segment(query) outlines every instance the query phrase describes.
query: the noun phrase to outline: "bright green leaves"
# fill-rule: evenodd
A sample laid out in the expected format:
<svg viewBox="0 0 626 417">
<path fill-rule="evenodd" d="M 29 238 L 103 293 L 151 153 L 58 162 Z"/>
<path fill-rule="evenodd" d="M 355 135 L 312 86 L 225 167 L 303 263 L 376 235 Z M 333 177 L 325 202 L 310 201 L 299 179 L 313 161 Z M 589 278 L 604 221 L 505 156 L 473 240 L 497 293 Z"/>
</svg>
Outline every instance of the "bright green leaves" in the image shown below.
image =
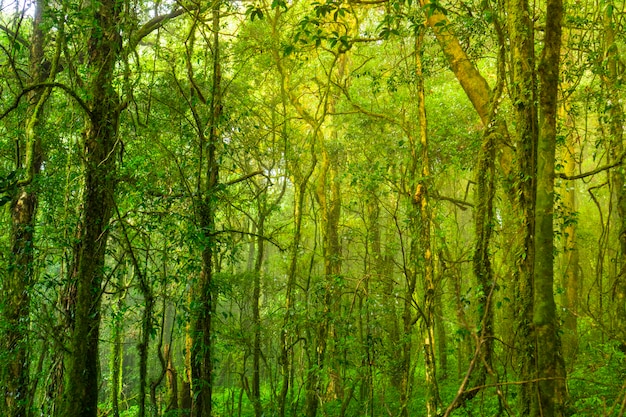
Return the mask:
<svg viewBox="0 0 626 417">
<path fill-rule="evenodd" d="M 338 32 L 334 31 L 328 39 L 329 41 L 329 45 L 334 48 L 337 44 L 338 43 L 346 50 L 350 48 L 349 36 L 345 35 L 339 35 Z"/>
<path fill-rule="evenodd" d="M 273 9 L 277 9 L 280 8 L 284 10 L 282 11 L 287 11 L 288 9 L 286 2 L 287 1 L 281 0 L 272 0 L 271 8 Z"/>
<path fill-rule="evenodd" d="M 400 14 L 386 14 L 378 26 L 377 30 L 379 31 L 379 37 L 387 40 L 390 36 L 395 35 L 397 36 L 401 34 L 398 29 L 400 20 L 403 16 Z"/>
<path fill-rule="evenodd" d="M 328 16 L 332 16 L 333 21 L 337 22 L 340 17 L 344 17 L 350 11 L 345 6 L 342 1 L 328 0 L 324 3 L 314 2 L 312 4 L 316 17 L 323 18 Z"/>
<path fill-rule="evenodd" d="M 254 4 L 249 4 L 246 9 L 246 15 L 253 21 L 258 18 L 261 21 L 264 17 L 264 12 L 262 8 L 258 5 Z M 273 10 L 281 8 L 284 12 L 288 10 L 288 8 L 285 0 L 272 0 L 271 7 L 272 11 Z"/>
<path fill-rule="evenodd" d="M 440 4 L 436 1 L 433 1 L 426 3 L 422 8 L 428 18 L 429 18 L 438 13 L 442 13 L 445 17 L 447 14 L 447 9 L 445 8 Z"/>
<path fill-rule="evenodd" d="M 311 13 L 303 17 L 298 26 L 295 37 L 295 42 L 301 44 L 312 44 L 319 48 L 325 41 L 331 49 L 338 47 L 344 51 L 350 49 L 351 45 L 350 35 L 348 33 L 339 31 L 340 27 L 337 23 L 345 20 L 352 12 L 343 1 L 329 0 L 325 2 L 313 2 L 311 5 L 313 8 Z"/>
<path fill-rule="evenodd" d="M 263 11 L 260 7 L 253 5 L 248 5 L 248 6 L 246 10 L 246 15 L 249 16 L 251 21 L 254 21 L 256 17 L 257 18 L 261 20 L 264 16 Z"/>
</svg>

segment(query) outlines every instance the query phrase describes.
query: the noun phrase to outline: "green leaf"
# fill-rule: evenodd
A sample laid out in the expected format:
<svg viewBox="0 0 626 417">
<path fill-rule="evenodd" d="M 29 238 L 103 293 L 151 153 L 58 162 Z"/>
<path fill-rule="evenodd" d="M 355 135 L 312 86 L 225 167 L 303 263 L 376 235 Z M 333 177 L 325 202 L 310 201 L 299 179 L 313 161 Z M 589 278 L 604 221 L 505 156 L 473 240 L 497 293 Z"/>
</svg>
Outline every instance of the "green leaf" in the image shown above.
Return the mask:
<svg viewBox="0 0 626 417">
<path fill-rule="evenodd" d="M 279 7 L 284 9 L 284 11 L 287 11 L 288 9 L 286 2 L 283 0 L 273 0 L 271 4 L 271 8 L 274 9 L 279 8 Z"/>
</svg>

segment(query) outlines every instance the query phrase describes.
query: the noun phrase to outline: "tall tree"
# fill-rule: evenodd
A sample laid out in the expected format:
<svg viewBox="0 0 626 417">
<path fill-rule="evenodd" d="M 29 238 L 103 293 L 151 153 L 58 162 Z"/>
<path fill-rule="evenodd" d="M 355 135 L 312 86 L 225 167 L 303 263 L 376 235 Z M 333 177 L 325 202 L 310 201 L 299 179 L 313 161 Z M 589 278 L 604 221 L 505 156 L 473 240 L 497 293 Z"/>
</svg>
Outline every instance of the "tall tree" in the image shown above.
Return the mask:
<svg viewBox="0 0 626 417">
<path fill-rule="evenodd" d="M 50 94 L 50 87 L 37 87 L 28 92 L 28 104 L 26 126 L 23 141 L 16 141 L 16 169 L 20 174 L 15 185 L 10 208 L 12 221 L 11 232 L 11 254 L 5 282 L 3 286 L 6 293 L 5 304 L 2 311 L 3 327 L 2 338 L 8 359 L 0 381 L 3 387 L 7 417 L 27 416 L 28 407 L 32 400 L 29 383 L 30 363 L 31 358 L 29 338 L 30 324 L 30 297 L 35 275 L 34 259 L 35 251 L 35 223 L 38 199 L 37 187 L 34 182 L 40 172 L 44 157 L 42 147 L 45 104 Z M 35 3 L 35 10 L 32 22 L 29 63 L 30 81 L 32 85 L 42 84 L 50 75 L 50 61 L 45 62 L 44 47 L 47 39 L 42 28 L 48 7 L 47 1 L 39 0 Z"/>
<path fill-rule="evenodd" d="M 220 31 L 221 27 L 221 1 L 217 0 L 211 4 L 211 28 L 210 49 L 212 53 L 212 72 L 210 94 L 208 101 L 208 119 L 206 125 L 202 124 L 201 119 L 193 103 L 191 109 L 194 115 L 196 132 L 199 136 L 200 168 L 197 185 L 196 214 L 201 244 L 201 271 L 192 291 L 192 323 L 191 368 L 193 399 L 191 411 L 192 417 L 212 417 L 213 398 L 213 340 L 214 323 L 213 316 L 216 310 L 216 295 L 213 281 L 216 268 L 214 257 L 216 253 L 216 241 L 215 237 L 217 201 L 220 184 L 219 175 L 219 143 L 221 139 L 220 126 L 223 108 L 222 97 L 223 97 Z M 188 64 L 188 74 L 193 96 L 202 94 L 195 83 L 190 61 Z M 200 21 L 194 21 L 192 31 Z M 193 59 L 189 54 L 188 59 Z"/>
<path fill-rule="evenodd" d="M 68 417 L 79 417 L 97 416 L 99 381 L 99 369 L 100 309 L 106 248 L 109 231 L 108 224 L 113 213 L 116 181 L 117 152 L 119 148 L 119 115 L 123 107 L 114 83 L 116 67 L 122 46 L 119 21 L 124 3 L 114 0 L 105 0 L 87 8 L 84 12 L 89 14 L 92 22 L 87 51 L 87 63 L 89 78 L 86 84 L 88 94 L 84 104 L 88 112 L 84 143 L 84 194 L 82 204 L 82 214 L 76 237 L 78 244 L 74 264 L 75 274 L 71 278 L 75 286 L 74 317 L 66 363 L 65 389 L 62 414 Z"/>
<path fill-rule="evenodd" d="M 513 86 L 511 97 L 514 105 L 516 128 L 515 135 L 516 151 L 516 178 L 510 192 L 516 194 L 513 198 L 514 209 L 520 214 L 520 234 L 518 270 L 515 275 L 516 279 L 516 310 L 518 321 L 519 347 L 520 376 L 523 381 L 530 381 L 533 375 L 534 347 L 531 332 L 533 305 L 534 232 L 534 226 L 536 146 L 538 133 L 536 99 L 536 89 L 534 31 L 529 3 L 525 0 L 511 0 L 506 6 L 512 13 L 508 13 L 508 27 L 510 35 L 511 67 L 509 76 Z M 533 397 L 531 384 L 523 384 L 519 402 L 521 415 L 529 415 Z"/>
<path fill-rule="evenodd" d="M 617 40 L 618 21 L 615 14 L 616 3 L 609 1 L 604 4 L 602 12 L 602 25 L 604 36 L 602 40 L 603 58 L 602 84 L 606 87 L 606 110 L 608 114 L 608 129 L 610 136 L 610 156 L 613 161 L 619 162 L 623 159 L 624 147 L 624 132 L 623 125 L 625 118 L 621 92 L 619 87 L 623 66 Z M 613 195 L 617 210 L 617 228 L 619 248 L 619 255 L 618 270 L 613 285 L 613 295 L 617 301 L 614 314 L 615 319 L 614 326 L 623 348 L 626 348 L 626 335 L 623 331 L 626 325 L 626 194 L 624 190 L 626 183 L 626 176 L 623 169 L 618 167 L 612 171 L 611 176 Z"/>
<path fill-rule="evenodd" d="M 440 400 L 436 369 L 436 344 L 435 340 L 436 324 L 435 306 L 437 289 L 435 284 L 433 252 L 431 243 L 432 213 L 430 188 L 432 184 L 429 154 L 427 120 L 425 101 L 425 96 L 423 62 L 423 31 L 416 36 L 415 47 L 415 63 L 417 82 L 418 115 L 421 169 L 413 197 L 413 203 L 418 207 L 420 220 L 419 232 L 420 257 L 423 264 L 423 278 L 424 300 L 423 308 L 424 346 L 424 355 L 427 390 L 426 405 L 428 417 L 438 415 Z"/>
<path fill-rule="evenodd" d="M 540 85 L 539 94 L 539 106 L 541 113 L 537 146 L 537 187 L 535 215 L 535 244 L 533 325 L 536 339 L 538 391 L 537 399 L 533 403 L 532 415 L 551 417 L 563 414 L 564 377 L 565 370 L 561 363 L 561 350 L 554 292 L 554 199 L 555 155 L 557 132 L 557 105 L 562 28 L 563 4 L 561 0 L 547 0 L 547 6 L 544 46 L 538 68 Z"/>
</svg>

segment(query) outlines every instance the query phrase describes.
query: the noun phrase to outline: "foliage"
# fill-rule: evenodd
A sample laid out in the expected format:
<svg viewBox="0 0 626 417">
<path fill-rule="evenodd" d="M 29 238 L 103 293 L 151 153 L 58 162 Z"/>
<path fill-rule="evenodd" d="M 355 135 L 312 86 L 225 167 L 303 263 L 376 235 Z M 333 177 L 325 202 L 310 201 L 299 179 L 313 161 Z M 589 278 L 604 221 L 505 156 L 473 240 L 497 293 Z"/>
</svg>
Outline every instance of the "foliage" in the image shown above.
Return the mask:
<svg viewBox="0 0 626 417">
<path fill-rule="evenodd" d="M 523 294 L 524 267 L 534 252 L 524 245 L 524 223 L 535 210 L 523 188 L 538 176 L 522 166 L 535 163 L 523 153 L 524 107 L 514 34 L 516 22 L 510 3 L 437 1 L 326 1 L 180 2 L 116 1 L 120 18 L 105 31 L 107 14 L 98 12 L 105 2 L 85 3 L 63 0 L 47 4 L 40 22 L 17 4 L 0 6 L 0 229 L 0 337 L 0 380 L 8 388 L 20 346 L 28 352 L 23 373 L 33 413 L 61 416 L 74 347 L 77 318 L 84 310 L 98 329 L 97 413 L 114 416 L 186 416 L 201 387 L 211 386 L 213 416 L 337 416 L 424 415 L 436 385 L 439 416 L 452 406 L 454 415 L 519 415 L 525 382 L 536 375 L 524 368 L 528 325 L 522 311 L 535 300 Z M 624 16 L 623 1 L 579 2 L 564 17 L 554 197 L 554 288 L 567 382 L 566 416 L 621 415 L 624 397 L 626 298 L 626 198 L 623 185 Z M 478 237 L 475 218 L 482 195 L 478 195 L 488 135 L 493 133 L 493 217 L 484 226 L 492 235 L 485 251 L 494 279 L 483 283 L 473 267 Z M 87 229 L 96 223 L 103 231 L 94 241 L 104 260 L 83 282 L 103 281 L 84 293 L 93 298 L 85 310 L 77 307 L 81 266 L 93 259 L 81 252 L 88 244 Z M 456 64 L 469 62 L 488 87 L 489 120 L 483 119 Z M 93 165 L 91 157 L 107 139 L 94 134 L 97 93 L 112 99 L 102 126 L 112 132 L 109 153 Z M 545 3 L 532 5 L 532 50 L 539 58 L 544 46 Z M 33 222 L 19 228 L 23 193 L 34 196 Z M 32 63 L 30 49 L 38 26 L 44 30 L 43 60 Z M 97 65 L 97 42 L 114 39 L 114 59 Z M 42 156 L 32 180 L 27 181 L 27 150 L 35 143 Z M 87 199 L 106 188 L 110 193 L 95 202 L 103 224 L 86 215 Z M 436 365 L 428 362 L 423 341 L 432 330 Z M 57 70 L 35 89 L 36 73 Z M 493 340 L 492 358 L 482 360 L 486 339 Z M 207 316 L 212 320 L 207 339 L 198 323 Z M 493 315 L 493 336 L 484 332 L 487 315 Z M 6 391 L 0 409 L 15 407 Z M 210 380 L 195 371 L 210 363 Z M 38 104 L 36 96 L 50 87 L 50 96 Z M 24 252 L 34 255 L 24 266 L 17 261 Z M 465 55 L 456 62 L 451 40 Z M 434 293 L 424 284 L 431 273 L 435 284 Z M 39 113 L 39 128 L 29 131 Z"/>
</svg>

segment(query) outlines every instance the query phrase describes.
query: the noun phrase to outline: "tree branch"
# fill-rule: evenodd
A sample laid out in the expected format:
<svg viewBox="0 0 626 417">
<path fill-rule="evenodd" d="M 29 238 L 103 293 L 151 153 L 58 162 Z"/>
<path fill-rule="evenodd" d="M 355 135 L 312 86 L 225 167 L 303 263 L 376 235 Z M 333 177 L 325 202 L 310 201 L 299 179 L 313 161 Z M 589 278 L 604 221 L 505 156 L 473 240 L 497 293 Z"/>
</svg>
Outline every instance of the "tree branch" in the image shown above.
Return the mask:
<svg viewBox="0 0 626 417">
<path fill-rule="evenodd" d="M 41 88 L 58 88 L 64 91 L 79 104 L 79 105 L 86 113 L 91 118 L 91 111 L 85 102 L 78 96 L 76 92 L 69 87 L 64 84 L 56 82 L 44 82 L 34 84 L 24 87 L 20 93 L 16 97 L 14 101 L 4 112 L 0 114 L 0 120 L 4 119 L 7 115 L 18 107 L 21 100 L 25 95 L 31 91 Z"/>
<path fill-rule="evenodd" d="M 556 173 L 556 177 L 567 180 L 573 180 L 580 179 L 597 174 L 604 171 L 614 168 L 622 164 L 623 160 L 626 156 L 626 151 L 619 156 L 615 162 L 597 168 L 591 171 L 584 173 L 576 175 L 569 176 L 564 173 Z"/>
<path fill-rule="evenodd" d="M 227 182 L 223 185 L 228 186 L 233 185 L 246 180 L 250 178 L 263 173 L 263 171 L 262 170 L 258 170 L 251 173 L 244 175 L 243 176 Z"/>
<path fill-rule="evenodd" d="M 232 229 L 223 229 L 217 231 L 213 233 L 213 236 L 224 233 L 236 233 L 242 235 L 254 237 L 262 239 L 272 244 L 282 252 L 287 250 L 277 242 L 270 237 L 265 236 L 250 232 L 248 232 Z"/>
<path fill-rule="evenodd" d="M 137 46 L 141 40 L 147 36 L 155 30 L 163 26 L 167 21 L 177 17 L 181 15 L 187 11 L 186 9 L 180 8 L 166 14 L 156 16 L 147 22 L 142 26 L 139 29 L 131 38 L 129 42 L 129 50 L 133 50 Z"/>
<path fill-rule="evenodd" d="M 20 43 L 23 47 L 30 48 L 30 44 L 26 39 L 22 37 L 17 33 L 12 30 L 8 27 L 4 25 L 0 24 L 0 31 L 4 32 L 16 41 Z"/>
</svg>

